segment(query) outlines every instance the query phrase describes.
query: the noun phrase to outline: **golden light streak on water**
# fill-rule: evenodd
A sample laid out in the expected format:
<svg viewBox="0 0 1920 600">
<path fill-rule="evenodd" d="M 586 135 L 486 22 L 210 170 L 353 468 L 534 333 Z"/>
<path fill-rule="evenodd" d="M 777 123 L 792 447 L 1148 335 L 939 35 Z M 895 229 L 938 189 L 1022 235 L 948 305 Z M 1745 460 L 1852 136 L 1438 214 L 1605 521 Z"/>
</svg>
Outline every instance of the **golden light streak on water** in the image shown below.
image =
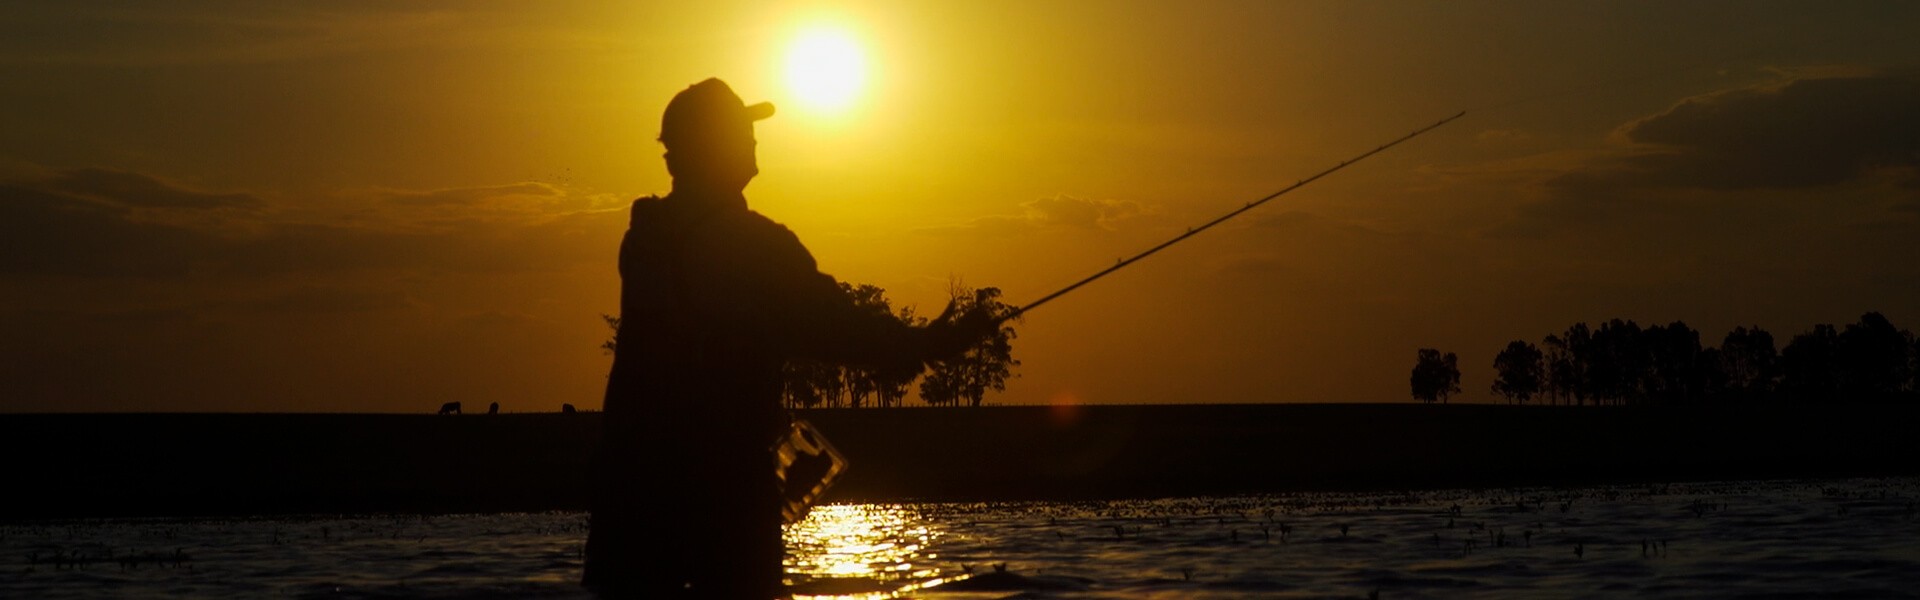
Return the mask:
<svg viewBox="0 0 1920 600">
<path fill-rule="evenodd" d="M 939 570 L 929 564 L 936 556 L 926 550 L 942 533 L 916 511 L 896 505 L 872 504 L 841 504 L 815 507 L 805 519 L 786 528 L 785 534 L 789 550 L 785 569 L 800 591 L 793 596 L 797 600 L 867 600 L 894 597 L 941 581 Z"/>
</svg>

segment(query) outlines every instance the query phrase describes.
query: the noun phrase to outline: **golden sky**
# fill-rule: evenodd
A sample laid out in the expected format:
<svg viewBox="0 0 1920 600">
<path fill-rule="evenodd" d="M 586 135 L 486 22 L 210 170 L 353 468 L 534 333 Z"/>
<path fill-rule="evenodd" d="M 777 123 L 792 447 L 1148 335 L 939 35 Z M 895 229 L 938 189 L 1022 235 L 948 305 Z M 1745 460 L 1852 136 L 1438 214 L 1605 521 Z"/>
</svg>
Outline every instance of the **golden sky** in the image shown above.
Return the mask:
<svg viewBox="0 0 1920 600">
<path fill-rule="evenodd" d="M 655 137 L 664 103 L 685 86 L 714 75 L 781 112 L 758 127 L 762 174 L 747 191 L 752 206 L 795 230 L 831 275 L 886 288 L 895 301 L 937 310 L 953 277 L 1024 303 L 1287 184 L 1462 109 L 1467 117 L 1313 185 L 1038 310 L 1020 326 L 1021 375 L 993 403 L 1112 403 L 1402 401 L 1418 347 L 1460 353 L 1466 401 L 1489 401 L 1492 356 L 1510 339 L 1536 340 L 1579 320 L 1687 321 L 1712 345 L 1734 325 L 1762 325 L 1779 339 L 1875 309 L 1911 329 L 1920 319 L 1920 40 L 1920 5 L 1906 2 L 1223 2 L 681 3 L 521 2 L 284 4 L 193 2 L 8 2 L 0 14 L 0 411 L 426 411 L 449 399 L 512 411 L 598 406 L 608 366 L 599 314 L 618 310 L 615 255 L 630 199 L 670 188 Z M 796 44 L 825 30 L 856 52 L 860 85 L 839 109 L 810 107 L 788 74 Z"/>
</svg>

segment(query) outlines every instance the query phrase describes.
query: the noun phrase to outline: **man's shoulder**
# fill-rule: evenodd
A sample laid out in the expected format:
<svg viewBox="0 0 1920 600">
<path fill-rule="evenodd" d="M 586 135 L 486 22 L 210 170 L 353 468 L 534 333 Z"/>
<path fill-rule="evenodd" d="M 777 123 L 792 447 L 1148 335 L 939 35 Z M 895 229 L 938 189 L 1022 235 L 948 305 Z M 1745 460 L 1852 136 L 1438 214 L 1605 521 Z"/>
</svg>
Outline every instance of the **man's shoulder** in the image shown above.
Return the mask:
<svg viewBox="0 0 1920 600">
<path fill-rule="evenodd" d="M 778 239 L 783 238 L 796 238 L 790 229 L 757 212 L 750 210 L 706 210 L 699 207 L 676 203 L 663 196 L 649 195 L 635 199 L 631 206 L 632 224 L 664 225 L 691 230 L 713 230 L 723 236 L 748 236 Z"/>
<path fill-rule="evenodd" d="M 816 268 L 812 255 L 789 228 L 756 211 L 732 211 L 709 220 L 694 234 L 699 238 L 696 244 L 715 254 L 734 257 L 732 261 L 742 264 L 757 264 L 767 267 L 802 269 L 811 272 Z"/>
<path fill-rule="evenodd" d="M 630 224 L 645 223 L 660 219 L 669 208 L 668 204 L 658 195 L 647 195 L 636 199 L 632 202 Z"/>
<path fill-rule="evenodd" d="M 751 241 L 767 243 L 800 245 L 797 236 L 789 228 L 766 216 L 751 210 L 737 211 L 730 211 L 713 220 L 717 229 L 723 230 L 723 235 L 741 241 Z"/>
</svg>

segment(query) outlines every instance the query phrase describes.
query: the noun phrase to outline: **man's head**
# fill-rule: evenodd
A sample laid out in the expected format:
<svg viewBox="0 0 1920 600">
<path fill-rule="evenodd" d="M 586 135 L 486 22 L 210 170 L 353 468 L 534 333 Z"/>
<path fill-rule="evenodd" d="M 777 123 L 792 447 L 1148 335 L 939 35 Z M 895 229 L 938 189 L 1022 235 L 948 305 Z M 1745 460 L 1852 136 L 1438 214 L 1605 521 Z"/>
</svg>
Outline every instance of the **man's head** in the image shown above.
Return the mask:
<svg viewBox="0 0 1920 600">
<path fill-rule="evenodd" d="M 740 191 L 757 173 L 753 122 L 773 115 L 773 106 L 767 102 L 748 106 L 721 80 L 710 78 L 691 86 L 674 97 L 665 110 L 659 139 L 667 148 L 666 160 L 669 172 L 675 179 L 676 187 L 686 186 L 728 191 Z"/>
</svg>

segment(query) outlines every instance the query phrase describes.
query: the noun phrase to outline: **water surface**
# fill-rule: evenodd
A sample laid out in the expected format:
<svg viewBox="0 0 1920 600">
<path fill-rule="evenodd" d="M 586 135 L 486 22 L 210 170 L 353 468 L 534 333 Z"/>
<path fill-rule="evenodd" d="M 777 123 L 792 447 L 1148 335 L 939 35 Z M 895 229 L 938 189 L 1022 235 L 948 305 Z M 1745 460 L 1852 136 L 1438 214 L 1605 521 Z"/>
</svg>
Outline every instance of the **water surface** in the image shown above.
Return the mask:
<svg viewBox="0 0 1920 600">
<path fill-rule="evenodd" d="M 1407 492 L 1386 494 L 1314 494 L 1126 501 L 827 505 L 788 529 L 788 570 L 800 598 L 1115 598 L 1462 597 L 1920 597 L 1920 478 Z M 576 586 L 587 519 L 582 513 L 328 516 L 218 520 L 99 520 L 16 524 L 0 528 L 0 598 L 589 598 Z"/>
</svg>

